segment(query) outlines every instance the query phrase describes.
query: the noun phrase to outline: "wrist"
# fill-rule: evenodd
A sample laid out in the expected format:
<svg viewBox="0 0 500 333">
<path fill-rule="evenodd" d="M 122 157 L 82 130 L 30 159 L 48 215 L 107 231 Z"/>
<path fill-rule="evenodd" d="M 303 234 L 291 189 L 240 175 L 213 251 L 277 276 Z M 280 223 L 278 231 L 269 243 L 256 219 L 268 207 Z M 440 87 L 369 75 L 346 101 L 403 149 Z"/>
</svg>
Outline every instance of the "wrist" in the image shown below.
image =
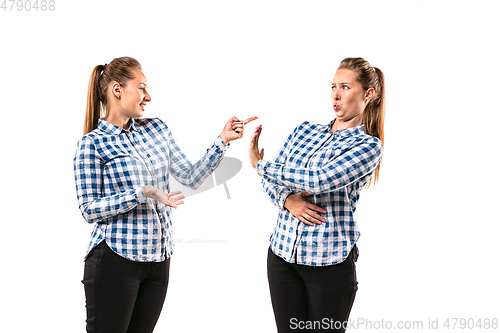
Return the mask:
<svg viewBox="0 0 500 333">
<path fill-rule="evenodd" d="M 283 202 L 283 207 L 287 209 L 288 209 L 287 204 L 287 202 L 292 195 L 292 193 L 289 193 L 286 197 Z"/>
<path fill-rule="evenodd" d="M 150 198 L 151 196 L 152 195 L 157 193 L 158 189 L 154 187 L 151 185 L 147 185 L 143 187 L 143 191 L 146 197 Z"/>
<path fill-rule="evenodd" d="M 255 157 L 253 165 L 255 169 L 257 169 L 258 163 L 263 159 L 259 157 L 261 156 L 257 157 Z"/>
<path fill-rule="evenodd" d="M 224 132 L 222 132 L 219 136 L 221 139 L 226 145 L 229 144 L 230 140 L 229 141 Z"/>
</svg>

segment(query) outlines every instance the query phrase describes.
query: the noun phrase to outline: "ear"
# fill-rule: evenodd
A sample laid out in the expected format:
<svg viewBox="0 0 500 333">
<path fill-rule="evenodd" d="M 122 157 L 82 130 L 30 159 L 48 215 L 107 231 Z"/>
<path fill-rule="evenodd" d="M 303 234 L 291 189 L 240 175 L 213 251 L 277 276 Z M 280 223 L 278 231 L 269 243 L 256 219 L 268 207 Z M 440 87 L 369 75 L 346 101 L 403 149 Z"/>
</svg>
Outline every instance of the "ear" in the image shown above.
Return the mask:
<svg viewBox="0 0 500 333">
<path fill-rule="evenodd" d="M 111 85 L 111 89 L 112 93 L 116 98 L 120 99 L 122 94 L 122 90 L 121 85 L 117 82 L 113 82 Z"/>
<path fill-rule="evenodd" d="M 370 88 L 366 91 L 365 96 L 364 100 L 366 104 L 367 103 L 374 97 L 375 92 L 374 88 Z"/>
</svg>

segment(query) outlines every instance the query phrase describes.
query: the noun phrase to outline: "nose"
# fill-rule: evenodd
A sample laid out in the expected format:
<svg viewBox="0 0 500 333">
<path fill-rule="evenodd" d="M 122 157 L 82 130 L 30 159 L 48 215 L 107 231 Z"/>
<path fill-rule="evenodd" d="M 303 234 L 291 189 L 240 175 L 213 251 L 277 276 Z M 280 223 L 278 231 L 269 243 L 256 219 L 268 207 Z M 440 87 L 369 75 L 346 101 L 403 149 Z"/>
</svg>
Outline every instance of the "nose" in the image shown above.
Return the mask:
<svg viewBox="0 0 500 333">
<path fill-rule="evenodd" d="M 151 101 L 151 98 L 148 92 L 147 91 L 145 92 L 144 101 L 149 102 Z"/>
<path fill-rule="evenodd" d="M 331 99 L 332 101 L 336 101 L 340 100 L 340 96 L 338 94 L 336 90 L 332 91 L 331 95 Z"/>
</svg>

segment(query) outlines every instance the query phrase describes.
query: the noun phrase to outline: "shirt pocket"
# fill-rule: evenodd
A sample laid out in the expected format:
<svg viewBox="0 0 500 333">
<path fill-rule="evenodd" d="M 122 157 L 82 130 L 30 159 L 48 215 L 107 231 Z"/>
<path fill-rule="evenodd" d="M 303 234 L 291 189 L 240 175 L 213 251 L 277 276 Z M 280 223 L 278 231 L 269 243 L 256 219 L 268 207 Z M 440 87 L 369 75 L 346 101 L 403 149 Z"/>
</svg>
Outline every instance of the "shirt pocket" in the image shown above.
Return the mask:
<svg viewBox="0 0 500 333">
<path fill-rule="evenodd" d="M 137 149 L 139 149 L 142 157 L 147 160 L 148 166 L 153 174 L 152 175 L 160 181 L 165 179 L 165 175 L 168 173 L 169 163 L 169 143 L 168 139 L 162 136 L 158 135 L 158 136 L 149 138 L 149 140 L 145 139 L 139 142 Z"/>
<path fill-rule="evenodd" d="M 124 154 L 118 154 L 104 162 L 103 181 L 105 195 L 111 195 L 128 190 L 134 189 L 139 186 L 145 186 L 150 178 L 149 172 L 143 163 L 137 157 Z"/>
<path fill-rule="evenodd" d="M 334 145 L 336 146 L 331 146 L 320 149 L 313 154 L 310 159 L 309 164 L 309 168 L 321 168 L 327 165 L 332 163 L 335 159 L 340 158 L 345 151 L 349 149 L 349 145 Z"/>
<path fill-rule="evenodd" d="M 160 179 L 165 179 L 167 173 L 169 168 L 169 158 L 168 151 L 162 147 L 156 147 L 149 155 L 149 159 L 154 169 L 155 176 Z"/>
<path fill-rule="evenodd" d="M 311 157 L 309 161 L 308 166 L 310 168 L 321 168 L 327 164 L 336 154 L 335 153 L 335 149 L 329 148 L 325 148 L 327 149 L 321 149 L 315 152 Z"/>
</svg>

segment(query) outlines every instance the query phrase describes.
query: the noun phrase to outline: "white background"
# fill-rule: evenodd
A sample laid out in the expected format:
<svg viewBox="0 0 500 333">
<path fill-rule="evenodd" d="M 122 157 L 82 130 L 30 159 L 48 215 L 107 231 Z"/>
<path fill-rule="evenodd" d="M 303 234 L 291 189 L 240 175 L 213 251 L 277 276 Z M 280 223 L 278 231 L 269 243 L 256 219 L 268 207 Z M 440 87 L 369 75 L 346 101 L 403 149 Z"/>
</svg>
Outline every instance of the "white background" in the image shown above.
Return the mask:
<svg viewBox="0 0 500 333">
<path fill-rule="evenodd" d="M 498 38 L 499 26 L 495 1 L 197 1 L 55 1 L 55 11 L 0 11 L 1 75 L 1 236 L 1 330 L 5 332 L 85 332 L 85 301 L 82 283 L 83 257 L 92 227 L 80 216 L 74 188 L 72 159 L 82 131 L 88 80 L 93 67 L 121 56 L 133 56 L 141 62 L 153 96 L 144 116 L 162 118 L 171 128 L 182 149 L 193 162 L 203 155 L 231 116 L 244 118 L 256 115 L 261 119 L 250 124 L 243 139 L 232 143 L 227 155 L 242 160 L 243 169 L 227 183 L 232 198 L 228 200 L 222 185 L 189 198 L 173 215 L 176 248 L 171 263 L 171 277 L 166 302 L 155 332 L 276 332 L 265 271 L 268 241 L 278 212 L 261 190 L 259 176 L 249 164 L 246 153 L 249 137 L 256 125 L 263 124 L 261 145 L 272 159 L 290 131 L 305 119 L 325 124 L 334 117 L 329 99 L 331 80 L 342 58 L 360 55 L 385 72 L 387 95 L 385 149 L 379 185 L 363 193 L 356 212 L 362 233 L 358 269 L 359 290 L 351 314 L 351 320 L 388 321 L 420 321 L 439 320 L 440 325 L 448 318 L 500 318 L 499 284 L 498 149 L 498 78 L 500 74 Z M 352 331 L 365 332 L 366 326 Z"/>
</svg>

